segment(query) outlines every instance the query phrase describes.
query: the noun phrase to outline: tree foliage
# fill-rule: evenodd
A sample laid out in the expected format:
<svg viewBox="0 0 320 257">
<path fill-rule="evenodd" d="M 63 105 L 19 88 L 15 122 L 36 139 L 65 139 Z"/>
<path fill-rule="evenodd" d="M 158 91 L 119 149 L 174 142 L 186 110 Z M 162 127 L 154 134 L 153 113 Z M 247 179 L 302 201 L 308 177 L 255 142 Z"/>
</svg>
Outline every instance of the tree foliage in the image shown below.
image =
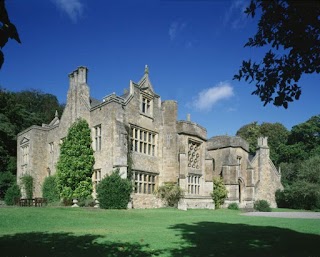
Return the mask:
<svg viewBox="0 0 320 257">
<path fill-rule="evenodd" d="M 211 195 L 213 200 L 215 204 L 215 208 L 218 209 L 224 204 L 224 202 L 228 195 L 228 190 L 227 190 L 222 178 L 218 177 L 213 179 L 213 191 Z"/>
<path fill-rule="evenodd" d="M 286 144 L 289 135 L 289 131 L 280 123 L 269 123 L 265 122 L 260 125 L 256 122 L 251 123 L 243 126 L 236 132 L 236 135 L 246 140 L 249 144 L 249 153 L 254 156 L 257 149 L 257 139 L 261 136 L 268 137 L 268 143 L 270 150 L 270 157 L 273 162 L 277 165 L 281 156 L 281 146 Z"/>
<path fill-rule="evenodd" d="M 20 132 L 32 125 L 40 125 L 43 123 L 49 123 L 54 118 L 56 109 L 61 114 L 64 106 L 59 103 L 56 96 L 49 94 L 47 94 L 37 90 L 27 90 L 19 92 L 12 92 L 0 87 L 0 172 L 4 172 L 8 171 L 15 175 L 16 171 L 16 162 L 17 148 L 16 135 Z"/>
<path fill-rule="evenodd" d="M 92 190 L 92 176 L 94 161 L 93 150 L 91 144 L 92 143 L 91 138 L 89 124 L 83 119 L 78 119 L 69 129 L 68 134 L 61 146 L 59 159 L 57 165 L 57 180 L 58 188 L 61 197 L 67 199 L 74 198 L 81 199 L 90 197 Z"/>
<path fill-rule="evenodd" d="M 320 114 L 312 117 L 305 122 L 299 124 L 292 127 L 286 144 L 280 146 L 280 150 L 281 154 L 279 158 L 279 162 L 287 163 L 300 161 L 305 160 L 311 157 L 311 156 L 320 155 Z"/>
<path fill-rule="evenodd" d="M 5 194 L 9 187 L 15 183 L 16 179 L 14 175 L 10 172 L 6 171 L 8 172 L 0 172 L 0 199 L 4 199 Z"/>
<path fill-rule="evenodd" d="M 0 48 L 2 49 L 8 41 L 9 39 L 13 39 L 19 43 L 21 43 L 17 30 L 14 24 L 10 22 L 10 21 L 5 5 L 5 0 L 0 0 Z M 2 50 L 0 50 L 0 70 L 2 66 L 2 65 L 4 61 L 4 56 Z"/>
<path fill-rule="evenodd" d="M 259 96 L 264 105 L 272 103 L 276 106 L 288 107 L 288 103 L 299 99 L 301 94 L 301 87 L 297 84 L 303 74 L 320 73 L 320 25 L 319 21 L 320 13 L 320 2 L 315 0 L 311 1 L 265 0 L 251 0 L 250 4 L 244 12 L 253 18 L 257 13 L 261 14 L 256 34 L 248 40 L 244 47 L 263 47 L 268 46 L 271 48 L 265 55 L 260 63 L 254 62 L 250 60 L 243 62 L 238 74 L 234 75 L 234 79 L 249 81 L 249 83 L 254 82 L 256 87 L 252 94 Z"/>
<path fill-rule="evenodd" d="M 122 179 L 119 173 L 119 170 L 115 170 L 111 175 L 107 176 L 98 184 L 97 189 L 97 198 L 99 202 L 100 208 L 107 209 L 126 209 L 128 204 L 130 200 L 130 195 L 132 191 L 132 182 L 128 179 Z"/>
<path fill-rule="evenodd" d="M 14 205 L 15 203 L 15 199 L 20 198 L 21 198 L 21 194 L 20 187 L 15 183 L 11 185 L 6 192 L 4 200 L 7 205 Z"/>
</svg>

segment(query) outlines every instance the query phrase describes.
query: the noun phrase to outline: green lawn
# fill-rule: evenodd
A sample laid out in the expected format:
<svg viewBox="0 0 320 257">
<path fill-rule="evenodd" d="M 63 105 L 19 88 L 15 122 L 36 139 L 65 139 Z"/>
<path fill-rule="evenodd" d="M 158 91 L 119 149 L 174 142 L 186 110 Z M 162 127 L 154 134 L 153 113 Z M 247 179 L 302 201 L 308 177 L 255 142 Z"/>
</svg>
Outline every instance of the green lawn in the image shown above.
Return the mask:
<svg viewBox="0 0 320 257">
<path fill-rule="evenodd" d="M 256 256 L 295 256 L 299 257 L 320 256 L 320 219 L 294 219 L 255 217 L 242 216 L 239 211 L 225 210 L 195 210 L 181 211 L 173 209 L 125 210 L 105 210 L 85 208 L 21 207 L 0 208 L 0 250 L 1 256 L 19 257 L 24 256 L 33 257 L 31 256 L 44 257 L 49 256 L 56 257 L 63 256 L 68 257 L 91 256 L 95 257 L 110 256 L 226 256 L 234 257 L 241 256 L 251 257 Z"/>
</svg>

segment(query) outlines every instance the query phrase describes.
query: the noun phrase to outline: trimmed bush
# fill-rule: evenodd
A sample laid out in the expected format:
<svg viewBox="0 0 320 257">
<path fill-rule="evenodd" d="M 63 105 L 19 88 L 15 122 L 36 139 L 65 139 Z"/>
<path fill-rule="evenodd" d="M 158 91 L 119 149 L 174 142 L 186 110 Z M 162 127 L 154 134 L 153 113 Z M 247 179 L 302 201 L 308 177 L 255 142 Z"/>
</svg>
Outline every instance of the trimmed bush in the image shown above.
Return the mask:
<svg viewBox="0 0 320 257">
<path fill-rule="evenodd" d="M 48 176 L 50 177 L 46 177 L 42 186 L 42 193 L 43 197 L 47 199 L 48 203 L 56 202 L 60 200 L 59 194 L 57 186 L 56 176 Z"/>
<path fill-rule="evenodd" d="M 116 170 L 110 175 L 106 177 L 98 184 L 97 189 L 97 200 L 98 198 L 100 208 L 105 209 L 126 209 L 128 204 L 130 200 L 130 195 L 132 191 L 132 184 L 130 180 L 126 179 L 122 179 L 119 173 L 119 170 Z"/>
<path fill-rule="evenodd" d="M 179 201 L 184 194 L 184 192 L 179 186 L 177 183 L 169 182 L 166 183 L 158 188 L 155 193 L 157 197 L 163 200 L 167 206 L 173 207 L 177 207 Z"/>
<path fill-rule="evenodd" d="M 20 178 L 24 189 L 25 190 L 26 198 L 28 199 L 32 199 L 33 197 L 33 177 L 30 175 L 25 175 Z"/>
<path fill-rule="evenodd" d="M 215 204 L 215 208 L 218 209 L 219 209 L 221 205 L 223 205 L 226 198 L 227 198 L 228 192 L 222 178 L 218 177 L 213 179 L 213 191 L 211 194 L 213 200 Z"/>
<path fill-rule="evenodd" d="M 237 203 L 231 203 L 228 205 L 228 209 L 233 210 L 239 210 L 239 207 Z"/>
<path fill-rule="evenodd" d="M 271 208 L 269 203 L 265 200 L 257 200 L 254 204 L 254 209 L 261 212 L 271 212 Z"/>
<path fill-rule="evenodd" d="M 21 192 L 19 186 L 16 184 L 14 184 L 10 187 L 9 187 L 5 195 L 4 199 L 6 204 L 9 205 L 14 205 L 17 198 L 21 198 Z"/>
</svg>

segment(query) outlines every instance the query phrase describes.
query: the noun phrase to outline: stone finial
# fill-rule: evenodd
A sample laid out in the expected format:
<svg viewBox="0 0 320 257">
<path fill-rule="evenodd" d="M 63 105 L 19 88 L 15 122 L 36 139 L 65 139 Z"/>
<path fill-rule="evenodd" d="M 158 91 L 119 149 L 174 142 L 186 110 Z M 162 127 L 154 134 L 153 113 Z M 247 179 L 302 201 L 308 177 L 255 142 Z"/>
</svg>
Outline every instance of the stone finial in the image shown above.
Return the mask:
<svg viewBox="0 0 320 257">
<path fill-rule="evenodd" d="M 191 114 L 188 113 L 187 116 L 187 121 L 191 121 Z"/>
<path fill-rule="evenodd" d="M 149 70 L 148 65 L 145 65 L 145 72 L 144 70 L 145 74 L 149 74 Z"/>
<path fill-rule="evenodd" d="M 58 111 L 56 109 L 55 114 L 55 118 L 58 118 Z"/>
</svg>

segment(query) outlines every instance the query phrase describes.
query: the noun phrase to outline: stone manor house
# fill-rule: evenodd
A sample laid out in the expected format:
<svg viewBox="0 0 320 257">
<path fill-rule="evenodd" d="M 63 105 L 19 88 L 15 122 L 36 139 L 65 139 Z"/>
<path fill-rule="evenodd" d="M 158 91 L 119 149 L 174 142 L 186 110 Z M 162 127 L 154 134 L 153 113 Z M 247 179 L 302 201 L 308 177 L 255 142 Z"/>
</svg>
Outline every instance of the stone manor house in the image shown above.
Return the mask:
<svg viewBox="0 0 320 257">
<path fill-rule="evenodd" d="M 87 120 L 92 132 L 92 142 L 95 160 L 92 181 L 95 189 L 100 180 L 115 169 L 119 169 L 122 176 L 126 178 L 128 163 L 128 150 L 132 160 L 133 177 L 135 186 L 132 195 L 132 208 L 152 208 L 162 206 L 162 202 L 153 195 L 156 188 L 166 182 L 177 182 L 185 192 L 185 197 L 179 202 L 179 207 L 183 209 L 192 208 L 214 208 L 211 196 L 213 185 L 213 177 L 222 176 L 229 193 L 226 203 L 237 202 L 242 207 L 252 207 L 254 201 L 260 199 L 266 199 L 275 207 L 275 191 L 282 187 L 280 180 L 280 174 L 275 167 L 269 157 L 269 150 L 266 138 L 261 137 L 258 141 L 258 149 L 253 159 L 248 155 L 249 144 L 240 137 L 224 136 L 207 137 L 207 129 L 189 120 L 177 120 L 178 103 L 172 100 L 164 101 L 156 93 L 150 81 L 148 67 L 146 66 L 144 74 L 138 83 L 130 81 L 129 89 L 121 97 L 114 93 L 106 96 L 100 101 L 90 97 L 87 75 L 88 71 L 86 67 L 80 67 L 69 75 L 70 82 L 65 109 L 60 119 L 57 114 L 50 123 L 39 126 L 32 126 L 17 135 L 17 180 L 26 173 L 34 177 L 34 196 L 40 197 L 42 184 L 45 178 L 56 173 L 56 164 L 58 160 L 60 144 L 67 135 L 68 129 L 77 118 L 83 118 Z M 127 148 L 130 139 L 131 149 Z"/>
</svg>

